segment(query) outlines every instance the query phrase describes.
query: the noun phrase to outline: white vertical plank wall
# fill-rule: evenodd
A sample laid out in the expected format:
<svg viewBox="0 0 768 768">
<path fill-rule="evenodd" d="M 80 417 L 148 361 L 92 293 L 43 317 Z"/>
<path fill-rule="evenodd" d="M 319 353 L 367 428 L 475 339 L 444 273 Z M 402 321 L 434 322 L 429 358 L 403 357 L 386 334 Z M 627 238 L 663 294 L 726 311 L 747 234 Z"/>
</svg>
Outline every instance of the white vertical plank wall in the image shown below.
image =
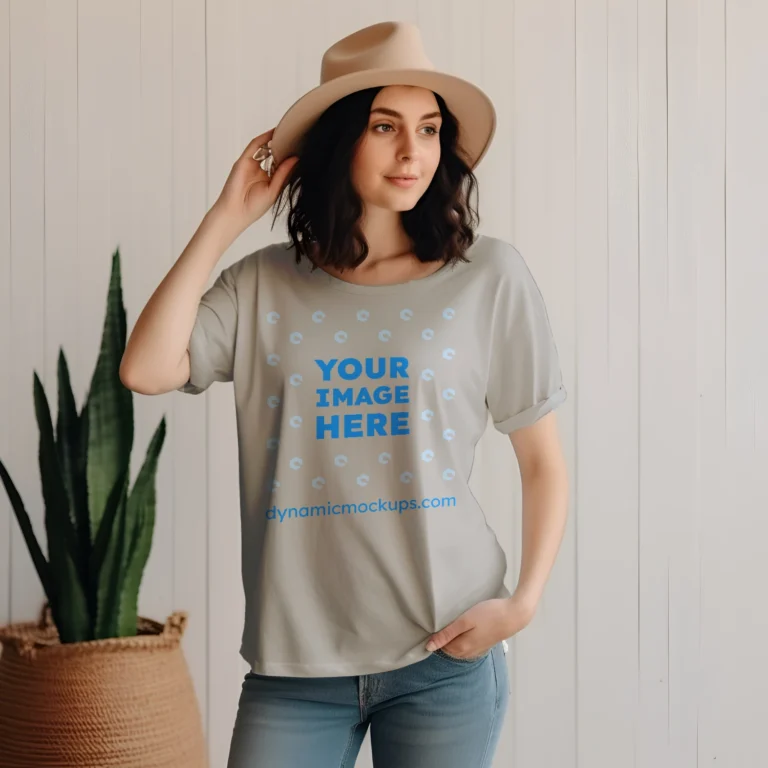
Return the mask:
<svg viewBox="0 0 768 768">
<path fill-rule="evenodd" d="M 511 241 L 522 251 L 545 297 L 570 398 L 557 414 L 571 475 L 570 515 L 561 551 L 534 622 L 509 643 L 513 693 L 495 765 L 519 768 L 755 768 L 768 763 L 761 727 L 768 717 L 767 604 L 761 589 L 768 580 L 765 466 L 768 461 L 767 226 L 768 200 L 768 4 L 745 0 L 477 0 L 355 0 L 260 2 L 253 0 L 0 0 L 0 455 L 18 485 L 39 536 L 44 532 L 31 381 L 38 371 L 55 412 L 57 351 L 66 353 L 78 406 L 82 404 L 98 354 L 111 255 L 119 247 L 129 328 L 218 195 L 235 159 L 252 137 L 272 127 L 300 95 L 318 84 L 321 53 L 336 39 L 377 20 L 417 21 L 434 64 L 476 82 L 495 100 L 499 121 L 493 147 L 479 168 L 481 231 Z M 245 664 L 238 656 L 243 611 L 236 432 L 231 385 L 214 384 L 204 396 L 135 396 L 134 479 L 160 417 L 169 419 L 158 475 L 158 516 L 140 599 L 141 614 L 162 620 L 175 608 L 189 611 L 184 647 L 202 710 L 212 768 L 224 768 Z M 479 445 L 472 486 L 508 555 L 507 586 L 514 590 L 520 561 L 521 488 L 510 441 L 490 428 Z M 0 623 L 32 619 L 44 597 L 5 493 L 0 493 Z M 257 247 L 286 237 L 284 219 L 272 230 L 268 215 L 235 241 L 213 274 Z M 356 764 L 372 767 L 368 737 Z"/>
</svg>

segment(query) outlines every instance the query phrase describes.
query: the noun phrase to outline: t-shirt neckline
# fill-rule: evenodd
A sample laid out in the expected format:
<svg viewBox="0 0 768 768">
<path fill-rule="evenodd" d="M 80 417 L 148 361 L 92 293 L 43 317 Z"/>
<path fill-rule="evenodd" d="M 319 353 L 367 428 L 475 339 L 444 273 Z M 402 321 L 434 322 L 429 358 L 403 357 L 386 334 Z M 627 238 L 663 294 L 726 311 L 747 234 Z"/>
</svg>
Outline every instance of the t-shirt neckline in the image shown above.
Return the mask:
<svg viewBox="0 0 768 768">
<path fill-rule="evenodd" d="M 413 293 L 428 290 L 452 275 L 457 264 L 444 264 L 438 269 L 423 277 L 415 278 L 406 282 L 387 284 L 362 284 L 352 283 L 335 276 L 318 267 L 313 270 L 311 261 L 303 255 L 297 265 L 295 248 L 291 247 L 291 258 L 296 271 L 309 280 L 336 290 L 350 293 L 374 295 L 379 294 Z"/>
</svg>

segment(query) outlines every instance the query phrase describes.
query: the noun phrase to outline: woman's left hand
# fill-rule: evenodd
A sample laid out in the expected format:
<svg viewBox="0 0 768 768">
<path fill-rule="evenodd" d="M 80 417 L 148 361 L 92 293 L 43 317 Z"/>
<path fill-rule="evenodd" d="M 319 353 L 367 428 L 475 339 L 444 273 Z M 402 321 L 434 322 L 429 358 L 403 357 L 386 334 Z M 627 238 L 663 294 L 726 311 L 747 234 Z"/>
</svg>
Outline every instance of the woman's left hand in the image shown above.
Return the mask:
<svg viewBox="0 0 768 768">
<path fill-rule="evenodd" d="M 449 655 L 461 658 L 471 658 L 480 656 L 501 641 L 517 633 L 530 622 L 534 614 L 534 608 L 527 602 L 513 595 L 509 598 L 496 598 L 483 601 L 473 606 L 444 628 L 428 638 L 427 650 L 433 651 L 443 647 Z"/>
</svg>

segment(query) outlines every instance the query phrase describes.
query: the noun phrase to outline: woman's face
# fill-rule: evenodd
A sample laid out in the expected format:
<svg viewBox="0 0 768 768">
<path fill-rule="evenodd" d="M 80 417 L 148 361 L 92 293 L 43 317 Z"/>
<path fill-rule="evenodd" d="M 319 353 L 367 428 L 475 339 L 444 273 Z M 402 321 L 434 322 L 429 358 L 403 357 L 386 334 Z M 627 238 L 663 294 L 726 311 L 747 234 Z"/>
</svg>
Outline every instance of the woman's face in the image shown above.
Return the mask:
<svg viewBox="0 0 768 768">
<path fill-rule="evenodd" d="M 420 87 L 393 85 L 380 89 L 372 103 L 367 127 L 358 146 L 351 168 L 352 182 L 357 192 L 365 203 L 387 209 L 400 211 L 412 209 L 428 187 L 438 166 L 441 152 L 439 134 L 441 119 L 437 102 L 432 91 Z M 392 179 L 411 175 L 416 179 L 400 185 Z"/>
</svg>

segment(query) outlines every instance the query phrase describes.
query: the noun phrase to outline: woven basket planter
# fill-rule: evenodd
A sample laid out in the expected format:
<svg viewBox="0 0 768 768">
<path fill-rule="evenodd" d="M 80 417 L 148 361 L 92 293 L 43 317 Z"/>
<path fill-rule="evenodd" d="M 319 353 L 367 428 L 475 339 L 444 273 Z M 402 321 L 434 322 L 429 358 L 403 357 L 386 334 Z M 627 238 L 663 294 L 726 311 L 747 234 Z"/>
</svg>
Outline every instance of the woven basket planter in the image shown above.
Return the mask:
<svg viewBox="0 0 768 768">
<path fill-rule="evenodd" d="M 46 608 L 39 622 L 15 624 L 0 628 L 0 768 L 104 768 L 111 766 L 130 768 L 206 768 L 207 760 L 200 713 L 189 671 L 180 644 L 187 618 L 185 612 L 174 612 L 164 624 L 139 617 L 137 636 L 106 639 L 62 645 Z"/>
</svg>

